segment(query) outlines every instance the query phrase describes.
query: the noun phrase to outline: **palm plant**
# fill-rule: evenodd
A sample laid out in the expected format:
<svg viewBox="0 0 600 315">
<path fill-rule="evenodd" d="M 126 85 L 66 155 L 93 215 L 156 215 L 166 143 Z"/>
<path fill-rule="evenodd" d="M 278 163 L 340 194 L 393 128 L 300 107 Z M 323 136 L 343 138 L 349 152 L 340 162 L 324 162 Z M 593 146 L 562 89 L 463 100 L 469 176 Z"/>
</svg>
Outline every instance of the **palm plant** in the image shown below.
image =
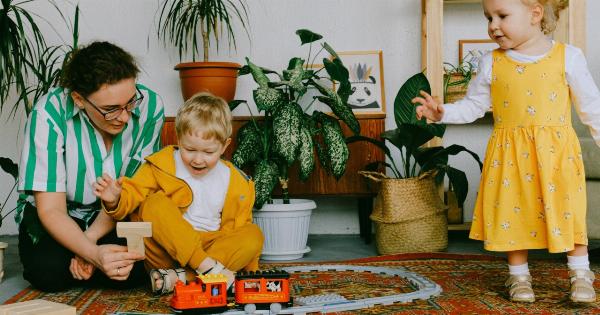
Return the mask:
<svg viewBox="0 0 600 315">
<path fill-rule="evenodd" d="M 282 188 L 284 203 L 289 203 L 289 196 L 287 188 L 288 170 L 296 161 L 299 166 L 299 175 L 301 180 L 306 180 L 315 168 L 315 150 L 322 166 L 338 179 L 343 175 L 349 155 L 349 151 L 338 119 L 322 112 L 316 110 L 309 114 L 310 107 L 317 101 L 326 104 L 338 118 L 346 124 L 355 134 L 359 134 L 360 128 L 358 121 L 347 103 L 351 90 L 348 71 L 335 51 L 326 43 L 322 43 L 322 49 L 330 53 L 333 59 L 323 58 L 324 67 L 318 70 L 309 69 L 305 59 L 292 57 L 287 68 L 280 73 L 255 65 L 246 57 L 247 64 L 240 71 L 240 75 L 251 74 L 258 87 L 253 92 L 253 97 L 259 111 L 264 113 L 263 119 L 253 118 L 238 130 L 237 146 L 233 154 L 232 161 L 237 167 L 252 167 L 256 188 L 256 196 L 255 207 L 260 209 L 265 202 L 271 202 L 273 189 L 279 181 Z M 322 36 L 307 30 L 299 30 L 295 33 L 300 37 L 301 45 L 310 44 L 308 56 L 309 62 L 313 42 L 321 40 Z M 300 105 L 302 97 L 307 93 L 308 89 L 313 89 L 318 95 L 312 96 L 312 102 L 303 108 Z M 323 79 L 333 80 L 339 83 L 339 88 L 335 91 L 319 82 Z M 240 103 L 232 103 L 232 109 Z M 326 76 L 320 74 L 325 69 Z"/>
<path fill-rule="evenodd" d="M 9 98 L 9 93 L 15 89 L 19 95 L 10 113 L 15 114 L 18 109 L 19 104 L 23 104 L 27 113 L 31 110 L 31 103 L 27 102 L 29 78 L 33 73 L 37 78 L 36 68 L 32 66 L 31 60 L 38 60 L 41 58 L 47 58 L 47 45 L 43 35 L 36 21 L 39 17 L 25 8 L 24 5 L 35 0 L 1 0 L 2 6 L 0 9 L 0 111 L 2 111 L 5 101 Z M 53 0 L 46 0 L 57 9 L 64 21 L 64 17 L 56 4 Z"/>
<path fill-rule="evenodd" d="M 245 0 L 165 0 L 162 4 L 159 18 L 157 36 L 165 43 L 169 42 L 177 47 L 180 59 L 191 49 L 194 62 L 198 53 L 199 40 L 198 33 L 201 37 L 204 63 L 209 60 L 209 49 L 211 36 L 215 41 L 218 50 L 220 39 L 225 29 L 229 42 L 229 48 L 236 47 L 235 36 L 232 25 L 233 18 L 237 18 L 248 35 L 247 26 L 248 22 L 247 7 Z"/>
</svg>

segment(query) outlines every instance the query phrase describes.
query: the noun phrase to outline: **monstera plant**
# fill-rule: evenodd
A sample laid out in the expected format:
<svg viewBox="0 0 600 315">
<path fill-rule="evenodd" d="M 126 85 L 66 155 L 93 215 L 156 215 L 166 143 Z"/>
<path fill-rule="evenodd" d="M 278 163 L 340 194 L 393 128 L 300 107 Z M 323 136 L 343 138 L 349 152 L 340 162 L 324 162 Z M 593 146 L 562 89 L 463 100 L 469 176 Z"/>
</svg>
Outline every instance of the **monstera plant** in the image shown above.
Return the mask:
<svg viewBox="0 0 600 315">
<path fill-rule="evenodd" d="M 253 97 L 259 111 L 265 115 L 261 118 L 254 117 L 239 129 L 237 140 L 237 146 L 233 154 L 232 161 L 238 168 L 251 168 L 256 186 L 256 208 L 261 208 L 263 204 L 272 200 L 272 192 L 279 181 L 282 189 L 284 203 L 289 203 L 287 186 L 289 169 L 294 163 L 298 163 L 300 180 L 306 180 L 312 172 L 317 158 L 323 167 L 338 179 L 344 174 L 349 153 L 339 120 L 345 123 L 355 135 L 360 133 L 359 123 L 347 103 L 351 90 L 348 71 L 335 51 L 325 42 L 321 43 L 321 51 L 326 50 L 332 57 L 322 59 L 323 68 L 316 70 L 309 67 L 312 44 L 322 39 L 321 35 L 302 29 L 295 32 L 303 44 L 310 44 L 307 60 L 297 57 L 291 58 L 288 67 L 280 73 L 257 66 L 246 57 L 247 64 L 240 70 L 240 75 L 251 74 L 258 86 L 253 92 Z M 309 110 L 317 101 L 328 106 L 336 117 L 319 111 Z M 322 81 L 331 80 L 336 82 L 337 92 Z M 243 102 L 239 101 L 232 104 L 233 108 Z M 301 100 L 309 98 L 308 105 Z M 307 97 L 308 90 L 313 97 Z"/>
</svg>

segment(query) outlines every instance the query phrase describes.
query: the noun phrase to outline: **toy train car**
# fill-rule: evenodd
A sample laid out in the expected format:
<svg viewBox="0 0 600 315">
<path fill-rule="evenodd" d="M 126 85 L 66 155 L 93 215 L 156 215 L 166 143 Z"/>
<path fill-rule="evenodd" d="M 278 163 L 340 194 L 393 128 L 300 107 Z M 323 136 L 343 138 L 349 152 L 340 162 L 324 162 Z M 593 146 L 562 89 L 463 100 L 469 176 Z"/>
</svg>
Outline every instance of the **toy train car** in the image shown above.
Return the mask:
<svg viewBox="0 0 600 315">
<path fill-rule="evenodd" d="M 235 290 L 235 303 L 227 303 L 227 279 L 223 274 L 211 275 L 199 275 L 195 281 L 188 284 L 178 281 L 174 289 L 171 305 L 172 310 L 177 313 L 192 313 L 196 314 L 222 312 L 232 308 L 243 308 L 246 313 L 254 313 L 257 308 L 268 308 L 273 315 L 279 313 L 283 306 L 291 306 L 289 275 L 286 271 L 275 270 L 253 272 L 240 272 L 236 274 L 234 285 Z"/>
</svg>

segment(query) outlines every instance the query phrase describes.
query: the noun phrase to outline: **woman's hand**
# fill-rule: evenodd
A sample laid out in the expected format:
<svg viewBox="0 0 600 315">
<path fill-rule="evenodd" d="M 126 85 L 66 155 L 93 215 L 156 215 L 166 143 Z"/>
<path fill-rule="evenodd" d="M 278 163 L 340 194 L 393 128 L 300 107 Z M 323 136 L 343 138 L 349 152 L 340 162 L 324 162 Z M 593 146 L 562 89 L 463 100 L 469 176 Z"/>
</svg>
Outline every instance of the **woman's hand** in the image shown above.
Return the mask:
<svg viewBox="0 0 600 315">
<path fill-rule="evenodd" d="M 94 264 L 99 269 L 111 279 L 118 280 L 126 280 L 128 277 L 136 261 L 145 259 L 144 256 L 134 252 L 128 252 L 126 246 L 108 244 L 106 245 L 99 245 L 97 255 Z"/>
<path fill-rule="evenodd" d="M 429 94 L 423 91 L 419 91 L 422 97 L 415 97 L 412 101 L 413 104 L 419 103 L 420 105 L 416 109 L 417 118 L 421 119 L 423 116 L 428 119 L 436 122 L 441 120 L 444 113 L 444 109 L 441 103 L 437 98 L 435 99 Z"/>
<path fill-rule="evenodd" d="M 102 177 L 98 177 L 96 183 L 93 183 L 94 194 L 101 199 L 104 203 L 105 207 L 109 210 L 115 209 L 118 204 L 120 197 L 122 189 L 122 185 L 123 177 L 119 178 L 118 180 L 114 180 L 111 176 L 106 173 L 103 173 Z"/>
<path fill-rule="evenodd" d="M 92 275 L 95 270 L 94 265 L 86 261 L 82 257 L 76 256 L 71 259 L 71 261 L 69 269 L 74 279 L 81 280 L 88 280 Z"/>
</svg>

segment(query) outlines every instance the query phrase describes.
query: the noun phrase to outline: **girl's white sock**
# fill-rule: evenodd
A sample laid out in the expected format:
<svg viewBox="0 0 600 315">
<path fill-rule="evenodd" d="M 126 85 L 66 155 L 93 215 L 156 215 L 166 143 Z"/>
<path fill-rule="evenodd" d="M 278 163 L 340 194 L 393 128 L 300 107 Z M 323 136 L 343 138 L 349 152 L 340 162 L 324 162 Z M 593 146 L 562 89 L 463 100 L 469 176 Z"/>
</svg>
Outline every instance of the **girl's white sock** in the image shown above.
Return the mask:
<svg viewBox="0 0 600 315">
<path fill-rule="evenodd" d="M 531 274 L 529 272 L 528 263 L 524 263 L 526 264 L 516 265 L 508 265 L 509 269 L 509 274 L 512 275 L 527 275 Z"/>
<path fill-rule="evenodd" d="M 568 268 L 571 270 L 576 270 L 574 269 L 581 270 L 590 270 L 589 265 L 589 259 L 588 255 L 580 256 L 571 256 L 567 255 L 568 264 Z"/>
</svg>

